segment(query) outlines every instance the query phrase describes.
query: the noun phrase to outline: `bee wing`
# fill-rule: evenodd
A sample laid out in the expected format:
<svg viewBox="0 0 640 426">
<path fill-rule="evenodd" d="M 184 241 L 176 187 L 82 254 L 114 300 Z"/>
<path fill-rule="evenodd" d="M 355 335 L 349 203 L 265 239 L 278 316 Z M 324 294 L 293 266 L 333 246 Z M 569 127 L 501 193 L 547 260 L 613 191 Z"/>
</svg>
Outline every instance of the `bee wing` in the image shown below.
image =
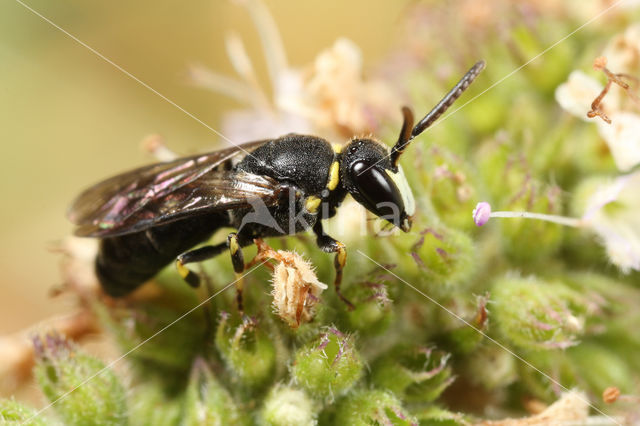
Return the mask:
<svg viewBox="0 0 640 426">
<path fill-rule="evenodd" d="M 174 161 L 147 166 L 110 178 L 84 191 L 73 203 L 68 214 L 69 219 L 78 226 L 75 233 L 79 236 L 99 237 L 120 235 L 145 229 L 151 226 L 171 221 L 195 212 L 206 212 L 240 207 L 249 204 L 251 199 L 259 198 L 270 204 L 278 186 L 277 182 L 269 178 L 241 172 L 218 170 L 225 161 L 244 154 L 239 148 L 235 147 L 216 152 L 179 159 Z M 266 141 L 260 141 L 242 146 L 252 150 Z"/>
<path fill-rule="evenodd" d="M 193 215 L 242 208 L 250 208 L 258 199 L 268 206 L 277 203 L 283 188 L 278 182 L 271 178 L 243 172 L 227 171 L 211 171 L 206 174 L 161 196 L 148 197 L 145 193 L 141 198 L 131 198 L 129 194 L 119 195 L 108 203 L 108 208 L 100 210 L 100 214 L 76 228 L 75 234 L 79 236 L 100 237 L 114 236 L 141 231 L 150 227 L 170 222 Z"/>
</svg>

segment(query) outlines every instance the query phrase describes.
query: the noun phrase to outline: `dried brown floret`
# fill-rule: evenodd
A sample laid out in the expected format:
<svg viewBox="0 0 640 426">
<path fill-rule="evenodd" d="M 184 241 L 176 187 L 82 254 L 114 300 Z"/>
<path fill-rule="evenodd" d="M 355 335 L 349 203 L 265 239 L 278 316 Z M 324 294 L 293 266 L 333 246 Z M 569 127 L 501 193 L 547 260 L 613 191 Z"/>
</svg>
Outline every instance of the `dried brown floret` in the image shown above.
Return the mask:
<svg viewBox="0 0 640 426">
<path fill-rule="evenodd" d="M 277 261 L 275 265 L 267 264 L 272 270 L 272 280 L 273 286 L 272 293 L 275 312 L 293 329 L 312 320 L 314 313 L 314 307 L 319 300 L 320 295 L 328 286 L 319 281 L 310 262 L 306 261 L 298 254 L 294 252 L 273 249 L 261 240 L 256 238 L 255 242 L 258 248 L 258 252 L 251 264 L 270 259 Z"/>
<path fill-rule="evenodd" d="M 602 118 L 607 123 L 611 124 L 611 120 L 604 111 L 602 105 L 602 101 L 607 94 L 614 83 L 622 88 L 634 102 L 638 103 L 639 101 L 638 97 L 633 92 L 629 84 L 623 81 L 623 79 L 629 79 L 637 86 L 639 80 L 635 77 L 627 74 L 619 73 L 613 73 L 606 67 L 607 63 L 606 57 L 602 56 L 595 59 L 593 65 L 594 69 L 603 71 L 607 77 L 608 81 L 604 88 L 600 93 L 593 101 L 591 105 L 591 110 L 587 113 L 587 117 L 592 118 L 597 116 Z"/>
</svg>

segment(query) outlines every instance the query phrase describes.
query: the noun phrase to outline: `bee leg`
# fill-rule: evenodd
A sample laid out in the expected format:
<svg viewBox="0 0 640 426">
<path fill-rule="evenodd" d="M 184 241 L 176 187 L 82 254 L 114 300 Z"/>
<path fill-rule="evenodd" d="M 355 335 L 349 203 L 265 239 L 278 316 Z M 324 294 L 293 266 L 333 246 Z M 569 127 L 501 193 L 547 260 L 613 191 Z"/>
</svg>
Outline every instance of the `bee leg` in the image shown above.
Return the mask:
<svg viewBox="0 0 640 426">
<path fill-rule="evenodd" d="M 176 258 L 176 267 L 181 277 L 191 286 L 195 288 L 199 287 L 200 283 L 200 278 L 198 274 L 189 269 L 185 265 L 189 263 L 201 262 L 214 257 L 223 252 L 227 248 L 227 243 L 221 243 L 214 246 L 210 245 L 201 247 L 181 254 Z"/>
<path fill-rule="evenodd" d="M 236 298 L 238 310 L 241 315 L 243 314 L 243 283 L 244 283 L 242 275 L 245 268 L 244 258 L 238 236 L 236 233 L 230 233 L 227 240 L 227 244 L 231 257 L 232 264 L 236 275 L 236 279 L 235 283 L 236 289 Z"/>
<path fill-rule="evenodd" d="M 313 230 L 317 237 L 316 243 L 320 249 L 328 253 L 336 253 L 334 260 L 334 265 L 336 272 L 334 283 L 335 291 L 338 296 L 347 306 L 350 311 L 356 308 L 341 292 L 340 289 L 343 273 L 343 269 L 346 263 L 347 254 L 345 245 L 324 233 L 320 220 L 318 220 L 314 226 Z"/>
</svg>

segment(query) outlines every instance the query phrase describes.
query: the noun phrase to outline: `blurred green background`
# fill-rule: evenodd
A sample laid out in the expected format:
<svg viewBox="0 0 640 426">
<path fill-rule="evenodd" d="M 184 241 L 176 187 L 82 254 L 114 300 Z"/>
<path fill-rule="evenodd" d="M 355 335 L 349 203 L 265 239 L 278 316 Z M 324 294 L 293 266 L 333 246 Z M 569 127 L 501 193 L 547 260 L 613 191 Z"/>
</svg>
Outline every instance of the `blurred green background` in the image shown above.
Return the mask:
<svg viewBox="0 0 640 426">
<path fill-rule="evenodd" d="M 1 153 L 0 182 L 3 201 L 0 213 L 1 256 L 0 297 L 0 334 L 14 332 L 53 314 L 71 310 L 65 301 L 48 297 L 48 290 L 60 282 L 59 265 L 61 257 L 47 248 L 71 232 L 72 227 L 65 217 L 66 209 L 79 191 L 103 178 L 150 161 L 140 147 L 141 139 L 152 133 L 163 135 L 171 149 L 181 154 L 214 149 L 221 143 L 218 136 L 100 58 L 14 0 L 0 2 L 0 115 Z M 246 10 L 232 1 L 215 0 L 183 2 L 171 1 L 62 1 L 28 0 L 26 4 L 107 57 L 214 128 L 218 129 L 221 113 L 238 106 L 226 98 L 191 86 L 187 83 L 186 72 L 188 65 L 197 63 L 224 74 L 234 73 L 225 53 L 224 36 L 232 30 L 240 35 L 266 87 L 266 71 L 258 36 Z M 400 19 L 410 1 L 371 2 L 366 0 L 338 1 L 305 1 L 265 0 L 278 26 L 291 64 L 296 67 L 309 63 L 319 51 L 329 46 L 340 36 L 350 38 L 362 49 L 366 67 L 382 58 L 393 42 Z"/>
</svg>

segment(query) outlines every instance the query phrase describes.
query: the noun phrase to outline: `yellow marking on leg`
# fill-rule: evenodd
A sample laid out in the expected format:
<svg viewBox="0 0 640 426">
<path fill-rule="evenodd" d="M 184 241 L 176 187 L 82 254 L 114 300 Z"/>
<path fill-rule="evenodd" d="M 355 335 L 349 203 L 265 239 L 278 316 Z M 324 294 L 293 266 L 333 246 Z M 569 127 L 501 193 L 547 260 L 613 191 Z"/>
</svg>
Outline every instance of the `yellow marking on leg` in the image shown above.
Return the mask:
<svg viewBox="0 0 640 426">
<path fill-rule="evenodd" d="M 315 213 L 317 210 L 321 202 L 320 198 L 316 196 L 308 196 L 305 202 L 305 209 L 310 213 Z"/>
<path fill-rule="evenodd" d="M 340 243 L 338 244 L 340 244 L 338 252 L 336 257 L 338 262 L 341 267 L 345 267 L 344 266 L 346 263 L 347 252 L 344 244 Z"/>
<path fill-rule="evenodd" d="M 343 272 L 344 267 L 346 263 L 347 253 L 345 245 L 341 242 L 337 242 L 338 247 L 336 255 L 334 259 L 334 265 L 336 272 L 334 283 L 335 291 L 338 296 L 347 306 L 350 311 L 356 308 L 342 293 L 340 289 L 342 280 Z"/>
<path fill-rule="evenodd" d="M 327 188 L 331 191 L 335 189 L 337 186 L 339 182 L 339 163 L 338 161 L 334 161 L 331 166 L 330 168 L 329 175 L 329 179 L 327 184 Z"/>
<path fill-rule="evenodd" d="M 176 267 L 179 274 L 185 281 L 191 272 L 180 260 L 176 260 Z"/>
<path fill-rule="evenodd" d="M 175 265 L 176 263 L 176 268 L 179 274 L 186 283 L 195 288 L 199 287 L 200 283 L 200 279 L 199 275 L 188 269 L 180 259 L 177 259 Z"/>
<path fill-rule="evenodd" d="M 237 238 L 233 237 L 235 238 L 230 238 L 229 243 L 229 249 L 232 255 L 235 255 L 239 248 L 240 248 L 238 243 Z"/>
</svg>

